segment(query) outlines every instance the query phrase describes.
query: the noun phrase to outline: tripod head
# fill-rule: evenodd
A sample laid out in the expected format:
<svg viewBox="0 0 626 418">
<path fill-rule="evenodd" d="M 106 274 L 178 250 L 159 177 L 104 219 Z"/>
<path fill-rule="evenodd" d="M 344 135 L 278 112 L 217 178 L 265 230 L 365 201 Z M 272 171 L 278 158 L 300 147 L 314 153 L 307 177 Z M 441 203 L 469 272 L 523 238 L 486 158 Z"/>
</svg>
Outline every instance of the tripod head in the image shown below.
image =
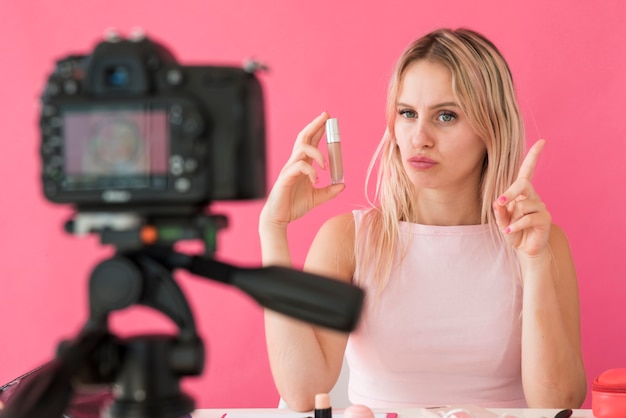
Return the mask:
<svg viewBox="0 0 626 418">
<path fill-rule="evenodd" d="M 0 411 L 0 418 L 26 418 L 45 416 L 61 416 L 79 385 L 104 385 L 112 388 L 110 398 L 103 402 L 103 416 L 114 418 L 179 418 L 195 409 L 194 400 L 180 391 L 180 378 L 201 374 L 205 364 L 204 345 L 197 331 L 192 311 L 182 291 L 173 277 L 174 270 L 182 269 L 196 275 L 239 288 L 264 307 L 320 326 L 348 332 L 356 327 L 365 294 L 359 288 L 328 278 L 277 266 L 254 268 L 244 268 L 220 262 L 214 258 L 216 235 L 227 223 L 226 217 L 218 215 L 175 216 L 145 219 L 131 214 L 79 214 L 66 225 L 67 230 L 74 233 L 94 232 L 99 234 L 103 243 L 113 244 L 117 250 L 115 255 L 99 263 L 92 271 L 89 282 L 89 316 L 77 338 L 60 344 L 57 357 L 43 368 L 10 398 L 4 410 Z M 178 329 L 177 335 L 141 335 L 122 340 L 109 331 L 108 320 L 110 314 L 134 305 L 144 305 L 163 313 L 175 323 Z M 173 245 L 181 239 L 199 239 L 205 241 L 205 255 L 188 255 L 173 251 Z"/>
</svg>

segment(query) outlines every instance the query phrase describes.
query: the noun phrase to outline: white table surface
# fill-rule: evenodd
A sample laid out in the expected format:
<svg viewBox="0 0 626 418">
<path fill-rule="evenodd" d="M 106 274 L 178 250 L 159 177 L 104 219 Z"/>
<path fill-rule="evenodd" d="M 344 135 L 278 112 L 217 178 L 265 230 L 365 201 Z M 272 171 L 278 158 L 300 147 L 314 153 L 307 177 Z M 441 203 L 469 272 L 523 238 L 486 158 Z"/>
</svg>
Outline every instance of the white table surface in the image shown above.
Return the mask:
<svg viewBox="0 0 626 418">
<path fill-rule="evenodd" d="M 251 409 L 246 408 L 240 409 L 231 408 L 233 409 L 223 408 L 225 409 L 200 409 L 195 411 L 192 415 L 193 418 L 220 418 L 226 414 L 231 414 L 239 416 L 246 415 L 251 417 L 258 416 L 269 418 L 274 416 L 289 415 L 292 417 L 296 416 L 304 418 L 309 416 L 313 416 L 313 412 L 307 412 L 297 413 L 288 409 L 273 409 L 269 408 Z M 559 409 L 495 409 L 488 409 L 497 415 L 504 414 L 510 414 L 522 418 L 553 418 Z M 399 418 L 420 418 L 425 416 L 419 408 L 401 409 L 391 411 L 374 410 L 374 412 L 396 412 Z M 575 409 L 571 418 L 593 418 L 592 411 L 587 409 Z M 336 411 L 341 413 L 341 410 Z"/>
</svg>

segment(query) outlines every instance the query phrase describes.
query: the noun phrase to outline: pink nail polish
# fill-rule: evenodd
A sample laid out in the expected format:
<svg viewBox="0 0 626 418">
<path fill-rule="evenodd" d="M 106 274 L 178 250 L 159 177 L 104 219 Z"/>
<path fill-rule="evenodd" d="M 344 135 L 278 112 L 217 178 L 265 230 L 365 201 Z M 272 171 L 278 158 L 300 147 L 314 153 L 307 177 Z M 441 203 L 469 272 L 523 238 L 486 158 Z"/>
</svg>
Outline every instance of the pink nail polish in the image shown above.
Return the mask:
<svg viewBox="0 0 626 418">
<path fill-rule="evenodd" d="M 504 231 L 505 234 L 509 234 L 511 232 L 511 228 L 509 227 L 507 227 Z"/>
<path fill-rule="evenodd" d="M 498 198 L 498 203 L 503 204 L 506 202 L 506 197 L 504 196 L 502 196 Z"/>
</svg>

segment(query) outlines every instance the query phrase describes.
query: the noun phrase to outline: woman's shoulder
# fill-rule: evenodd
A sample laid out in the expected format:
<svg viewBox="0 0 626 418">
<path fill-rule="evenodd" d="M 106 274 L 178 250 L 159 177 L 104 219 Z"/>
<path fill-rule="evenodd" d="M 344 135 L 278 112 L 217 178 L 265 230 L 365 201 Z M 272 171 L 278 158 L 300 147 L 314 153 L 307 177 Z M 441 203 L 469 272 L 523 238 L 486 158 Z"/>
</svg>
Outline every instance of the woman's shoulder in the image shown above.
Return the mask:
<svg viewBox="0 0 626 418">
<path fill-rule="evenodd" d="M 354 251 L 355 229 L 353 214 L 350 212 L 331 217 L 324 223 L 318 232 L 310 248 L 305 265 L 308 269 L 317 273 L 339 278 L 346 281 L 350 281 L 354 273 Z"/>
<path fill-rule="evenodd" d="M 354 237 L 355 213 L 351 212 L 347 212 L 340 214 L 336 215 L 326 220 L 320 229 L 320 233 L 324 232 L 325 233 L 337 238 L 345 237 L 346 235 Z"/>
<path fill-rule="evenodd" d="M 331 232 L 336 232 L 340 234 L 349 233 L 348 238 L 354 238 L 355 226 L 360 224 L 363 220 L 373 209 L 371 208 L 367 208 L 363 209 L 357 209 L 334 216 L 330 218 L 323 224 L 322 228 L 328 229 Z"/>
</svg>

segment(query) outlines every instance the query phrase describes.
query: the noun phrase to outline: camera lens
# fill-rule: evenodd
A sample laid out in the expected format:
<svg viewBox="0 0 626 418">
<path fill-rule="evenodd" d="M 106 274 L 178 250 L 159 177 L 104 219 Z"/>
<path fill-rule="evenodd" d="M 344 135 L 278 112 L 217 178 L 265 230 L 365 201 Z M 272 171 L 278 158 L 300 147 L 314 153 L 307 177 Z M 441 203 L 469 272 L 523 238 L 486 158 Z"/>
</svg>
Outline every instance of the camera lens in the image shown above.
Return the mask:
<svg viewBox="0 0 626 418">
<path fill-rule="evenodd" d="M 105 75 L 106 85 L 112 87 L 124 87 L 128 85 L 130 80 L 130 76 L 128 68 L 124 66 L 118 65 L 120 66 L 114 66 L 109 68 L 105 71 Z"/>
</svg>

